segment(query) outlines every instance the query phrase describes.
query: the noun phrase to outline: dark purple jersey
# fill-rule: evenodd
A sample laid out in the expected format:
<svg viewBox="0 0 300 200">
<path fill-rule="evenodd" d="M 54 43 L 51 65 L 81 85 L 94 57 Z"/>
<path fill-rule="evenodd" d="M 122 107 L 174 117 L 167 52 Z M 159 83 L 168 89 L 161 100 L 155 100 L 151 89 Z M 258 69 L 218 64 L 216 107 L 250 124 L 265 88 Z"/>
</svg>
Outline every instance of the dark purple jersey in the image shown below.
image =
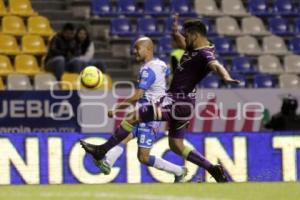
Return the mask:
<svg viewBox="0 0 300 200">
<path fill-rule="evenodd" d="M 172 82 L 168 93 L 174 94 L 178 93 L 185 94 L 189 94 L 193 92 L 197 85 L 210 71 L 209 66 L 208 68 L 208 63 L 216 59 L 215 56 L 215 50 L 213 45 L 199 49 L 191 51 L 186 51 L 181 60 L 177 68 L 175 69 Z"/>
</svg>

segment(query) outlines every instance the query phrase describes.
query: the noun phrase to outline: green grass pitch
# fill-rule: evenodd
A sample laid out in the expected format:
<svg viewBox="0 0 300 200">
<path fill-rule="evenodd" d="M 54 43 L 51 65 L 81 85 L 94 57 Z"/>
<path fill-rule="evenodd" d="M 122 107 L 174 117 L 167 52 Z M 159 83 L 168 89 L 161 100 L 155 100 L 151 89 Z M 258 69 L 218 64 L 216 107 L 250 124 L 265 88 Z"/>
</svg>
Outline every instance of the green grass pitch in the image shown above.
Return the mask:
<svg viewBox="0 0 300 200">
<path fill-rule="evenodd" d="M 242 183 L 220 184 L 191 183 L 181 184 L 114 184 L 92 185 L 54 185 L 10 186 L 0 186 L 0 200 L 41 200 L 45 199 L 54 200 L 77 200 L 81 199 L 90 200 L 151 200 L 270 200 L 300 200 L 300 183 Z"/>
</svg>

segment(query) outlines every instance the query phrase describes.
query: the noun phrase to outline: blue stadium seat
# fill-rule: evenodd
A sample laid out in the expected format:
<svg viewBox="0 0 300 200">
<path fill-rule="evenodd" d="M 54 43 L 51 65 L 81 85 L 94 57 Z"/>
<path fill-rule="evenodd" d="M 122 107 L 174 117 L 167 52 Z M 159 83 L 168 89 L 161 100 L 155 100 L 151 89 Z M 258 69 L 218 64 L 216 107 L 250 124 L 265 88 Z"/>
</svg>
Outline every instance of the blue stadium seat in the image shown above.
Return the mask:
<svg viewBox="0 0 300 200">
<path fill-rule="evenodd" d="M 140 35 L 155 36 L 162 36 L 162 33 L 158 30 L 157 21 L 155 19 L 148 17 L 143 17 L 145 18 L 140 18 L 137 23 L 138 25 L 138 32 Z"/>
<path fill-rule="evenodd" d="M 247 80 L 245 76 L 241 74 L 236 73 L 232 73 L 231 76 L 232 78 L 240 81 L 240 83 L 238 84 L 226 84 L 226 87 L 229 88 L 247 88 L 248 86 Z"/>
<path fill-rule="evenodd" d="M 289 45 L 289 49 L 295 53 L 296 54 L 300 54 L 300 37 L 297 37 L 290 39 Z"/>
<path fill-rule="evenodd" d="M 158 51 L 161 53 L 170 53 L 172 50 L 172 38 L 169 36 L 165 36 L 167 37 L 163 37 L 159 40 L 158 45 Z"/>
<path fill-rule="evenodd" d="M 113 35 L 117 35 L 123 37 L 131 37 L 136 35 L 136 33 L 133 33 L 131 24 L 129 20 L 125 18 L 114 18 L 116 19 L 112 19 L 111 24 L 111 32 Z"/>
<path fill-rule="evenodd" d="M 203 17 L 202 22 L 206 25 L 207 31 L 208 36 L 217 36 L 217 34 L 214 29 L 213 23 L 210 19 L 206 18 L 204 18 Z"/>
<path fill-rule="evenodd" d="M 255 88 L 274 88 L 275 86 L 275 81 L 273 76 L 272 75 L 264 74 L 254 75 L 253 86 Z"/>
<path fill-rule="evenodd" d="M 254 67 L 251 62 L 250 57 L 240 56 L 238 57 L 233 58 L 232 62 L 232 66 L 231 71 L 235 73 L 249 74 L 257 72 L 256 71 Z"/>
<path fill-rule="evenodd" d="M 269 31 L 275 34 L 285 36 L 292 35 L 294 34 L 291 30 L 289 26 L 289 24 L 287 20 L 283 18 L 275 17 L 277 18 L 270 18 L 268 21 L 269 27 Z"/>
<path fill-rule="evenodd" d="M 112 7 L 109 0 L 92 0 L 91 3 L 91 14 L 93 15 L 97 15 L 106 17 L 112 17 L 117 16 L 117 13 L 113 12 Z"/>
<path fill-rule="evenodd" d="M 172 17 L 170 17 L 166 19 L 164 25 L 164 31 L 167 35 L 168 34 L 172 32 L 172 27 L 173 21 Z M 182 27 L 184 22 L 182 18 L 180 19 L 179 20 L 179 31 L 183 30 L 182 29 Z"/>
<path fill-rule="evenodd" d="M 221 81 L 219 77 L 213 74 L 209 74 L 211 75 L 206 76 L 199 84 L 200 87 L 207 88 L 220 88 L 221 86 Z"/>
<path fill-rule="evenodd" d="M 170 15 L 170 12 L 166 11 L 166 9 L 163 4 L 163 1 L 161 0 L 146 0 L 144 4 L 144 9 L 145 13 L 150 15 L 157 16 L 166 16 Z"/>
<path fill-rule="evenodd" d="M 193 11 L 191 3 L 193 1 L 185 0 L 172 0 L 171 3 L 171 12 L 175 13 L 179 13 L 181 16 L 185 16 L 194 17 L 198 15 Z"/>
<path fill-rule="evenodd" d="M 123 15 L 134 16 L 142 16 L 143 13 L 139 12 L 136 5 L 136 1 L 134 0 L 122 0 L 118 1 L 118 10 L 119 14 Z"/>
<path fill-rule="evenodd" d="M 212 39 L 212 40 L 214 44 L 216 49 L 216 53 L 223 55 L 236 55 L 236 52 L 232 49 L 234 49 L 232 40 L 230 38 L 226 37 L 216 37 Z"/>
<path fill-rule="evenodd" d="M 272 10 L 268 4 L 268 0 L 248 0 L 248 10 L 252 15 L 263 16 L 269 16 L 273 15 L 273 14 Z"/>
<path fill-rule="evenodd" d="M 291 0 L 275 0 L 274 5 L 274 9 L 273 7 L 274 13 L 284 16 L 295 16 L 297 15 L 297 11 L 296 7 Z"/>
<path fill-rule="evenodd" d="M 298 34 L 300 34 L 300 18 L 296 18 L 294 24 L 294 32 Z"/>
</svg>

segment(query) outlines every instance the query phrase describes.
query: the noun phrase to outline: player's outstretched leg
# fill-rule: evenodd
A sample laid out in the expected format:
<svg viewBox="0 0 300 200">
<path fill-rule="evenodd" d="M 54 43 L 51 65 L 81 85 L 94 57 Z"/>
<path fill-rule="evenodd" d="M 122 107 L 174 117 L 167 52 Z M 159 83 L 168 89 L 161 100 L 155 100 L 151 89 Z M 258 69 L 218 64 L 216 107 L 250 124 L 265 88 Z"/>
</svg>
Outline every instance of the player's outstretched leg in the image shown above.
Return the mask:
<svg viewBox="0 0 300 200">
<path fill-rule="evenodd" d="M 217 182 L 228 182 L 227 178 L 225 175 L 223 167 L 220 165 L 214 165 L 208 161 L 205 157 L 196 150 L 186 146 L 183 143 L 183 139 L 181 138 L 177 138 L 169 137 L 169 142 L 171 150 L 175 152 L 177 154 L 182 156 L 187 160 L 203 168 L 209 172 Z"/>
<path fill-rule="evenodd" d="M 185 167 L 174 164 L 164 159 L 157 157 L 149 155 L 150 153 L 150 149 L 148 148 L 143 148 L 139 147 L 138 152 L 138 158 L 141 163 L 169 173 L 174 174 L 175 178 L 174 182 L 185 182 L 185 177 L 187 174 L 187 168 Z"/>
<path fill-rule="evenodd" d="M 96 145 L 90 144 L 80 139 L 80 143 L 82 147 L 85 151 L 93 156 L 94 160 L 98 161 L 103 159 L 106 153 L 115 146 L 117 145 L 127 137 L 132 131 L 134 127 L 138 122 L 138 115 L 136 111 L 132 112 L 127 115 L 129 120 L 123 120 L 120 125 L 115 132 L 104 144 L 100 145 Z"/>
</svg>

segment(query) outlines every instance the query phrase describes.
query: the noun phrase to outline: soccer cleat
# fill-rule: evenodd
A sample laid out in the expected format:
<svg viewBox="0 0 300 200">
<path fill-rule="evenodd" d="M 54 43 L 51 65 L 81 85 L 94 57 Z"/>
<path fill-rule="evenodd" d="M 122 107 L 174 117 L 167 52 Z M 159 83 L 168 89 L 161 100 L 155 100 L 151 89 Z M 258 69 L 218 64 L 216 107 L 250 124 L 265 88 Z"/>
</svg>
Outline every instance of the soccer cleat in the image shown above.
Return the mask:
<svg viewBox="0 0 300 200">
<path fill-rule="evenodd" d="M 105 153 L 101 151 L 100 145 L 96 145 L 90 144 L 82 140 L 80 140 L 80 143 L 82 147 L 85 151 L 93 156 L 94 160 L 98 160 L 98 161 L 102 159 L 105 155 Z"/>
<path fill-rule="evenodd" d="M 175 175 L 175 178 L 174 183 L 181 183 L 186 182 L 185 177 L 186 177 L 188 173 L 188 169 L 185 167 L 181 167 L 183 168 L 183 172 L 182 175 L 178 176 Z"/>
<path fill-rule="evenodd" d="M 222 165 L 217 164 L 217 165 L 212 166 L 210 170 L 209 168 L 209 172 L 217 182 L 228 182 L 228 180 L 226 176 L 225 175 L 224 169 Z"/>
<path fill-rule="evenodd" d="M 111 171 L 111 166 L 104 160 L 97 160 L 93 159 L 95 165 L 101 169 L 101 173 L 102 171 L 105 175 L 109 175 Z"/>
</svg>

